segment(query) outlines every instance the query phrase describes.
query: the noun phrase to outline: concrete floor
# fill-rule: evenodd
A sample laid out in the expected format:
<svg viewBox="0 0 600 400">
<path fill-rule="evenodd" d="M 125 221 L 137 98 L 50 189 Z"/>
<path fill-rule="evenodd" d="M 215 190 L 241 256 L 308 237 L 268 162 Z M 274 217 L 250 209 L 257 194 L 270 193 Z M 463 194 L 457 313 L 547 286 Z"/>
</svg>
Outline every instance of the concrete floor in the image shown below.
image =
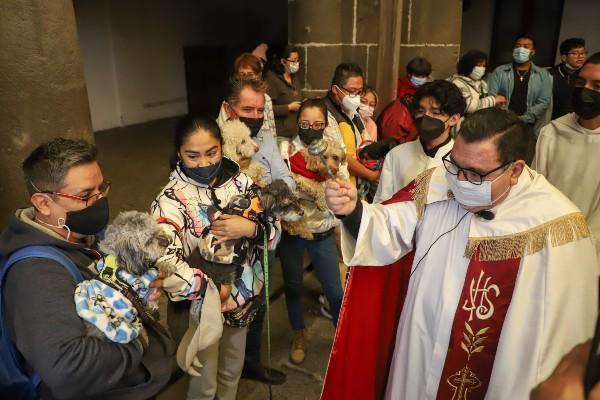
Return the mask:
<svg viewBox="0 0 600 400">
<path fill-rule="evenodd" d="M 141 210 L 148 210 L 154 197 L 167 182 L 169 171 L 168 163 L 173 147 L 173 136 L 177 119 L 164 119 L 143 124 L 109 130 L 96 133 L 96 142 L 100 150 L 99 159 L 105 178 L 113 182 L 110 195 L 111 217 L 116 216 L 119 211 L 132 209 Z M 271 362 L 274 367 L 283 370 L 287 375 L 287 382 L 280 386 L 273 386 L 273 399 L 284 400 L 319 399 L 334 333 L 332 322 L 320 316 L 317 298 L 321 288 L 313 273 L 305 273 L 305 318 L 308 340 L 306 360 L 299 368 L 289 363 L 289 350 L 292 331 L 288 322 L 284 295 L 276 296 L 271 306 Z M 268 399 L 268 387 L 264 384 L 241 379 L 238 392 L 238 399 L 251 400 Z M 184 399 L 187 388 L 187 377 L 184 376 L 165 389 L 158 397 L 159 400 Z M 271 293 L 281 293 L 282 279 L 280 266 L 278 260 L 273 272 Z M 267 339 L 266 322 L 263 334 L 263 358 L 266 364 Z M 161 307 L 161 320 L 166 321 L 166 307 Z"/>
</svg>

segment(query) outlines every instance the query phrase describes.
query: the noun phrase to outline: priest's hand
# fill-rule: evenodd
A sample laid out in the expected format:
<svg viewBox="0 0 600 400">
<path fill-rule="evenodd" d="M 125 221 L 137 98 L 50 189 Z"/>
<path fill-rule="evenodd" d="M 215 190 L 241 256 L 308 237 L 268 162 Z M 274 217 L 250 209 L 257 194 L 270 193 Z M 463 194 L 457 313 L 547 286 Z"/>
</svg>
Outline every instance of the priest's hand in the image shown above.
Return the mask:
<svg viewBox="0 0 600 400">
<path fill-rule="evenodd" d="M 577 345 L 567 354 L 562 359 L 550 377 L 539 385 L 532 391 L 530 399 L 533 400 L 585 400 L 583 379 L 591 346 L 591 342 L 589 339 L 587 342 Z M 593 400 L 600 400 L 600 384 L 596 384 L 591 391 L 588 399 Z"/>
<path fill-rule="evenodd" d="M 351 213 L 356 206 L 357 196 L 357 188 L 349 182 L 338 179 L 334 180 L 327 180 L 325 188 L 325 197 L 328 208 L 336 215 L 347 215 Z"/>
</svg>

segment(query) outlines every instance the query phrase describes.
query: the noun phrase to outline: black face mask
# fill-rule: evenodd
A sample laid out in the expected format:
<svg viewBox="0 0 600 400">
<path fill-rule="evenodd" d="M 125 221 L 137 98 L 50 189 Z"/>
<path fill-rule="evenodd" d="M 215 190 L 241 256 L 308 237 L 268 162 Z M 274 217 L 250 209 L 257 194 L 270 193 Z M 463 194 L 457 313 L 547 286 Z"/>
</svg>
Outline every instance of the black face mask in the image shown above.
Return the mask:
<svg viewBox="0 0 600 400">
<path fill-rule="evenodd" d="M 217 161 L 219 162 L 205 166 L 191 168 L 186 166 L 182 161 L 181 163 L 181 169 L 188 177 L 201 184 L 209 185 L 220 169 L 222 160 Z"/>
<path fill-rule="evenodd" d="M 102 231 L 107 225 L 109 218 L 109 211 L 108 200 L 105 196 L 96 201 L 93 205 L 78 211 L 67 211 L 64 224 L 73 232 L 84 235 L 94 235 Z"/>
<path fill-rule="evenodd" d="M 572 102 L 573 108 L 576 114 L 583 119 L 590 119 L 594 118 L 600 114 L 600 92 L 580 87 L 575 87 L 573 93 Z"/>
<path fill-rule="evenodd" d="M 239 117 L 239 120 L 242 122 L 250 129 L 250 133 L 251 137 L 255 137 L 258 133 L 260 130 L 262 126 L 264 121 L 264 117 L 262 118 Z"/>
<path fill-rule="evenodd" d="M 298 133 L 299 136 L 302 142 L 307 146 L 315 140 L 318 140 L 323 138 L 323 134 L 324 130 L 325 129 L 317 130 L 311 128 L 305 129 L 299 128 Z"/>
<path fill-rule="evenodd" d="M 445 126 L 445 122 L 435 118 L 425 115 L 415 119 L 415 126 L 420 137 L 423 142 L 426 143 L 431 141 L 437 138 L 446 130 Z"/>
</svg>

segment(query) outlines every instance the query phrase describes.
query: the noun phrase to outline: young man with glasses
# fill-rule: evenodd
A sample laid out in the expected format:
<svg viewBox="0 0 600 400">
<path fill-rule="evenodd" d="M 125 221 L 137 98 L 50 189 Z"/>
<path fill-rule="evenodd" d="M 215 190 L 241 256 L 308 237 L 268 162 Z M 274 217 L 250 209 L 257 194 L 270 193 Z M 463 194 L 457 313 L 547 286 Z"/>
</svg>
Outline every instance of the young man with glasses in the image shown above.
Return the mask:
<svg viewBox="0 0 600 400">
<path fill-rule="evenodd" d="M 342 250 L 345 263 L 352 266 L 342 309 L 337 331 L 322 398 L 401 399 L 467 398 L 527 399 L 532 388 L 550 375 L 559 360 L 577 343 L 592 336 L 597 312 L 598 284 L 596 255 L 588 227 L 581 212 L 541 175 L 525 165 L 524 122 L 513 113 L 496 108 L 487 108 L 476 112 L 464 121 L 451 152 L 444 157 L 444 165 L 426 171 L 386 203 L 371 205 L 357 201 L 356 190 L 346 183 L 327 181 L 326 198 L 329 208 L 342 219 Z"/>
<path fill-rule="evenodd" d="M 36 390 L 39 398 L 151 398 L 167 383 L 170 376 L 174 344 L 171 339 L 149 325 L 145 325 L 150 342 L 138 340 L 123 344 L 88 336 L 86 326 L 76 312 L 74 298 L 76 283 L 67 269 L 55 261 L 43 258 L 28 258 L 17 262 L 8 272 L 2 287 L 5 322 L 10 336 L 23 359 L 28 373 L 37 373 L 42 380 Z M 58 138 L 37 147 L 22 164 L 32 207 L 17 210 L 0 237 L 0 254 L 7 256 L 24 247 L 35 245 L 52 247 L 70 259 L 77 267 L 84 279 L 91 279 L 94 275 L 87 267 L 101 256 L 95 248 L 96 235 L 105 228 L 109 217 L 107 196 L 111 185 L 104 178 L 96 158 L 97 148 L 87 142 Z M 150 285 L 158 288 L 162 278 Z M 158 294 L 151 296 L 156 301 Z"/>
<path fill-rule="evenodd" d="M 553 120 L 573 111 L 571 101 L 573 90 L 578 73 L 586 60 L 587 54 L 585 47 L 585 40 L 582 38 L 571 38 L 562 42 L 559 47 L 561 63 L 550 69 L 550 73 L 553 78 L 553 103 L 552 118 Z"/>
<path fill-rule="evenodd" d="M 330 90 L 324 100 L 328 111 L 328 125 L 323 136 L 342 144 L 347 155 L 347 164 L 344 164 L 341 170 L 341 176 L 345 178 L 349 177 L 355 187 L 358 176 L 370 181 L 376 181 L 379 177 L 380 172 L 370 170 L 359 162 L 357 158 L 356 150 L 361 141 L 366 128 L 358 112 L 360 104 L 360 98 L 365 83 L 362 69 L 356 63 L 341 63 L 336 68 L 332 80 Z"/>
<path fill-rule="evenodd" d="M 378 203 L 389 199 L 397 192 L 408 184 L 418 175 L 428 169 L 441 165 L 442 156 L 451 150 L 454 143 L 450 133 L 451 129 L 459 122 L 466 107 L 466 102 L 459 89 L 452 83 L 443 80 L 439 80 L 422 85 L 415 93 L 413 102 L 414 112 L 414 119 L 419 135 L 417 140 L 400 144 L 394 148 L 386 155 L 381 174 L 378 187 L 373 202 Z"/>
</svg>

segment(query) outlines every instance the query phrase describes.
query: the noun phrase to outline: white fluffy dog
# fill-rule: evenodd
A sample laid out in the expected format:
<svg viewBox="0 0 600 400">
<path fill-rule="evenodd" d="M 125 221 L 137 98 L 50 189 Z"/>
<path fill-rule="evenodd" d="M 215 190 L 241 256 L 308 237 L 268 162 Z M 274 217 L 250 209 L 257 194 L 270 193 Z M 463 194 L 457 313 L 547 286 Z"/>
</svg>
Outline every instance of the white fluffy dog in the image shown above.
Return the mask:
<svg viewBox="0 0 600 400">
<path fill-rule="evenodd" d="M 223 155 L 237 162 L 240 166 L 241 171 L 251 178 L 259 187 L 264 187 L 264 182 L 262 179 L 264 172 L 262 166 L 257 162 L 252 160 L 252 156 L 258 151 L 258 147 L 251 137 L 249 128 L 242 122 L 238 119 L 226 121 L 221 127 L 223 138 Z"/>
</svg>

